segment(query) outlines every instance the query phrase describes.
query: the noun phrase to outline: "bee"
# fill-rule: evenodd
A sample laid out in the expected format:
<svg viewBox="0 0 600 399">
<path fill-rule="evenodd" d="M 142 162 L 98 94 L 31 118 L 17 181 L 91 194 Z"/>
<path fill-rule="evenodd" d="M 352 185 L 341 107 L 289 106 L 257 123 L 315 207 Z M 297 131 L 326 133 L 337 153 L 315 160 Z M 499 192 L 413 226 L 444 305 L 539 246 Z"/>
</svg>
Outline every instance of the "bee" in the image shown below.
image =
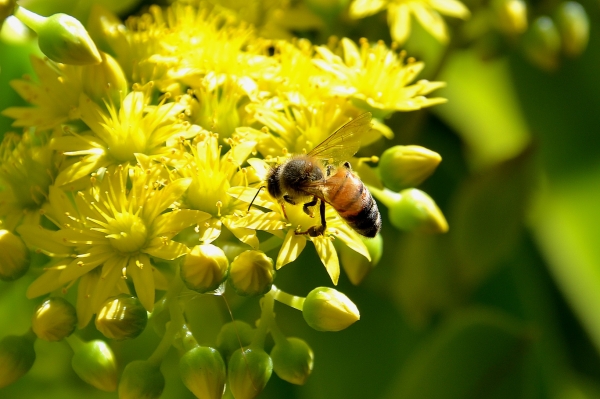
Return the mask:
<svg viewBox="0 0 600 399">
<path fill-rule="evenodd" d="M 294 205 L 305 199 L 310 199 L 303 204 L 303 211 L 312 217 L 311 208 L 319 204 L 321 225 L 312 227 L 305 231 L 296 234 L 307 234 L 314 237 L 322 235 L 326 230 L 325 207 L 326 203 L 333 207 L 340 216 L 358 233 L 367 237 L 373 237 L 379 232 L 382 223 L 381 216 L 376 203 L 371 194 L 359 177 L 353 173 L 350 163 L 346 161 L 357 152 L 360 146 L 360 139 L 371 130 L 371 113 L 364 113 L 339 128 L 307 154 L 296 155 L 271 169 L 267 175 L 267 190 L 272 197 L 281 202 L 281 200 Z"/>
</svg>

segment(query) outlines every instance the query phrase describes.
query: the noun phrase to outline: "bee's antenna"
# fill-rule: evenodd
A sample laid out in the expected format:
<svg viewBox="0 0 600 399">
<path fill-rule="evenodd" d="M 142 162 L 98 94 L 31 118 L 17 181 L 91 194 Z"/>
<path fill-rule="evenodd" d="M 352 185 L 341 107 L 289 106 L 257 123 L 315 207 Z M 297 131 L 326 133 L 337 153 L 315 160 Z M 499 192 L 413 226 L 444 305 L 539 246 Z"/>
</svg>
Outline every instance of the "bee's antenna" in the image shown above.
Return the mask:
<svg viewBox="0 0 600 399">
<path fill-rule="evenodd" d="M 250 203 L 248 207 L 247 212 L 249 212 L 252 205 L 255 200 L 262 189 L 266 187 L 265 186 L 261 186 L 258 190 L 257 192 Z"/>
</svg>

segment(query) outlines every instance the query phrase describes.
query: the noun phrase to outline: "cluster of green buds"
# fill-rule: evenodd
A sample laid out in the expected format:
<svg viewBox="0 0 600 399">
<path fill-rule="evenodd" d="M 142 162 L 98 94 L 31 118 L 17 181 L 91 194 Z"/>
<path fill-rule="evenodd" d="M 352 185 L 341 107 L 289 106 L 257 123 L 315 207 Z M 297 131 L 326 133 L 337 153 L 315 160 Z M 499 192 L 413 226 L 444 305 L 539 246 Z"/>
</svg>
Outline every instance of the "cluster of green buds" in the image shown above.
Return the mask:
<svg viewBox="0 0 600 399">
<path fill-rule="evenodd" d="M 323 333 L 345 330 L 360 319 L 359 309 L 342 291 L 327 287 L 312 288 L 305 297 L 288 294 L 274 282 L 282 267 L 295 262 L 309 242 L 336 286 L 342 266 L 352 284 L 359 285 L 383 256 L 383 237 L 364 238 L 322 199 L 323 217 L 315 217 L 304 204 L 281 204 L 263 188 L 271 167 L 322 142 L 340 125 L 356 118 L 375 115 L 362 147 L 394 134 L 382 123 L 385 116 L 440 104 L 444 99 L 426 96 L 445 84 L 421 80 L 411 83 L 425 65 L 382 43 L 332 39 L 328 46 L 256 37 L 253 29 L 219 8 L 177 2 L 166 10 L 151 6 L 149 13 L 123 24 L 107 10 L 95 9 L 87 31 L 79 21 L 63 13 L 44 18 L 10 1 L 2 5 L 0 17 L 12 14 L 37 34 L 40 49 L 48 59 L 31 58 L 40 83 L 24 79 L 11 82 L 17 93 L 36 107 L 12 107 L 4 111 L 24 133 L 6 133 L 0 149 L 0 253 L 0 280 L 7 282 L 29 277 L 27 298 L 42 298 L 32 315 L 30 331 L 21 336 L 8 336 L 0 341 L 0 388 L 14 382 L 30 370 L 35 360 L 34 340 L 67 343 L 73 351 L 72 368 L 83 381 L 103 391 L 117 391 L 120 398 L 159 398 L 168 382 L 160 369 L 169 351 L 178 351 L 181 382 L 198 398 L 221 398 L 227 389 L 235 399 L 256 398 L 274 374 L 296 386 L 306 383 L 313 369 L 314 352 L 302 338 L 285 335 L 275 316 L 275 303 L 299 310 L 308 326 Z M 390 225 L 402 231 L 446 233 L 449 224 L 431 197 L 417 187 L 435 171 L 441 155 L 417 145 L 389 147 L 382 155 L 350 159 L 356 172 L 380 204 L 388 208 Z M 194 326 L 191 302 L 196 298 L 238 303 L 245 301 L 260 305 L 261 317 L 253 324 L 239 320 L 234 307 L 230 322 L 218 324 L 210 343 Z M 119 347 L 154 332 L 161 340 L 143 359 L 117 365 Z M 339 1 L 328 5 L 314 1 L 307 4 L 324 17 L 338 14 L 346 4 Z M 93 328 L 96 339 L 84 340 L 76 329 Z M 322 234 L 305 234 L 322 219 Z"/>
<path fill-rule="evenodd" d="M 534 20 L 525 36 L 523 46 L 526 55 L 531 62 L 543 69 L 554 70 L 560 65 L 561 55 L 571 58 L 579 57 L 588 45 L 590 24 L 589 18 L 583 6 L 575 1 L 566 1 L 558 4 L 554 11 L 552 16 L 545 15 L 539 16 Z"/>
<path fill-rule="evenodd" d="M 553 6 L 548 14 L 538 14 L 533 6 L 524 0 L 492 0 L 489 9 L 482 9 L 475 14 L 471 23 L 465 26 L 463 32 L 467 40 L 477 40 L 484 42 L 482 46 L 487 56 L 494 55 L 507 47 L 518 47 L 527 59 L 536 66 L 547 71 L 555 70 L 561 63 L 561 57 L 575 58 L 581 55 L 586 48 L 589 38 L 589 19 L 587 13 L 581 4 L 572 0 L 560 2 Z M 544 6 L 544 11 L 548 13 L 548 7 Z M 499 40 L 501 35 L 506 40 Z"/>
</svg>

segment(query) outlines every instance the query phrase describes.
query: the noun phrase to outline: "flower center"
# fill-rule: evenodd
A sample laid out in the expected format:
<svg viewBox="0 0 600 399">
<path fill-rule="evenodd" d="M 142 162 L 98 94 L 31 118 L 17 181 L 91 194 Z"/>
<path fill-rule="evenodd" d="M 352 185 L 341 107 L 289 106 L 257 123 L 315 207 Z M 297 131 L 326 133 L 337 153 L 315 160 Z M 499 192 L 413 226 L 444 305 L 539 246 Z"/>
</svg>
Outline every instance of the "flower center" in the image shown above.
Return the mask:
<svg viewBox="0 0 600 399">
<path fill-rule="evenodd" d="M 115 131 L 115 134 L 110 141 L 108 149 L 110 153 L 117 161 L 122 162 L 131 161 L 135 160 L 135 153 L 145 153 L 147 142 L 146 137 L 143 131 L 139 126 L 135 125 L 121 131 Z"/>
<path fill-rule="evenodd" d="M 138 251 L 143 247 L 146 242 L 148 234 L 146 226 L 143 221 L 139 216 L 128 213 L 117 213 L 114 220 L 113 220 L 108 223 L 108 228 L 112 232 L 107 237 L 114 248 L 123 253 L 133 253 Z"/>
</svg>

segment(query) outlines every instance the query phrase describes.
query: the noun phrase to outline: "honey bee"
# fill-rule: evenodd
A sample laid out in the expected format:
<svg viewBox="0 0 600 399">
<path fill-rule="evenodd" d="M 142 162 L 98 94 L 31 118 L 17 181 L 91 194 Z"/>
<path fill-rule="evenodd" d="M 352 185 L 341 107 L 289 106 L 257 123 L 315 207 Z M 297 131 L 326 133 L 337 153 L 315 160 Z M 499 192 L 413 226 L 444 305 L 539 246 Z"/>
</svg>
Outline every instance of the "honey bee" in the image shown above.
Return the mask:
<svg viewBox="0 0 600 399">
<path fill-rule="evenodd" d="M 307 234 L 314 237 L 324 234 L 326 228 L 325 203 L 331 205 L 342 218 L 358 233 L 367 237 L 373 237 L 379 232 L 382 223 L 381 216 L 376 203 L 371 194 L 360 178 L 353 173 L 347 160 L 357 152 L 360 146 L 360 139 L 371 130 L 371 113 L 364 113 L 339 128 L 307 154 L 296 155 L 271 169 L 267 175 L 267 190 L 273 198 L 294 205 L 305 199 L 310 199 L 302 205 L 304 212 L 312 217 L 311 208 L 319 203 L 321 225 L 312 227 L 305 231 L 296 234 Z"/>
</svg>

